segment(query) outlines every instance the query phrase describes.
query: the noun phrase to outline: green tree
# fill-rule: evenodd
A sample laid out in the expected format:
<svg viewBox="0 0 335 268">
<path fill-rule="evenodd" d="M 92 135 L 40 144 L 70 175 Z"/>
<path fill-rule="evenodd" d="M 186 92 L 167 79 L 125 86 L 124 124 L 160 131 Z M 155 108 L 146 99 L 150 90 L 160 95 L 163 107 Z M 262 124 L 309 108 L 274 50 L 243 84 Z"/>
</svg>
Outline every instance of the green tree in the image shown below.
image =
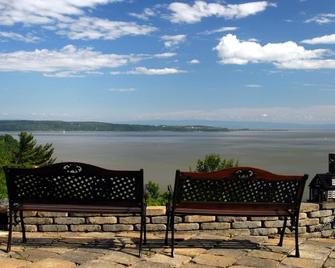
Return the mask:
<svg viewBox="0 0 335 268">
<path fill-rule="evenodd" d="M 7 192 L 5 178 L 2 166 L 3 167 L 5 166 L 16 167 L 23 167 L 28 168 L 32 167 L 48 165 L 54 163 L 56 159 L 53 157 L 54 149 L 52 146 L 52 144 L 38 145 L 32 134 L 25 132 L 21 132 L 19 135 L 19 139 L 17 140 L 10 135 L 6 134 L 0 136 L 0 198 L 4 198 L 7 196 Z"/>
<path fill-rule="evenodd" d="M 196 166 L 196 171 L 199 172 L 212 172 L 222 170 L 227 168 L 236 167 L 239 165 L 238 161 L 233 159 L 222 159 L 220 155 L 219 154 L 211 153 L 213 154 L 209 154 L 205 155 L 204 159 L 198 159 Z"/>
<path fill-rule="evenodd" d="M 146 193 L 147 205 L 165 205 L 168 201 L 170 197 L 170 193 L 168 192 L 161 192 L 160 188 L 158 183 L 151 181 L 149 181 L 147 185 L 146 183 Z"/>
</svg>

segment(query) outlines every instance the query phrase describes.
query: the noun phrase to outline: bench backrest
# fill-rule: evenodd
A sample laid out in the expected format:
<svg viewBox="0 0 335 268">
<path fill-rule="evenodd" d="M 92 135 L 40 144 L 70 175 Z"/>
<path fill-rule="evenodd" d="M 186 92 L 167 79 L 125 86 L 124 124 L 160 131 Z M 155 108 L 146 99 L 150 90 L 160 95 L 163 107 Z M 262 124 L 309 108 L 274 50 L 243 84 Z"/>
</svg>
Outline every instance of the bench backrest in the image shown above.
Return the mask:
<svg viewBox="0 0 335 268">
<path fill-rule="evenodd" d="M 81 204 L 86 203 L 95 204 L 118 204 L 124 206 L 140 206 L 143 201 L 143 170 L 131 171 L 123 171 L 109 170 L 87 164 L 71 162 L 65 162 L 39 168 L 24 169 L 14 168 L 4 168 L 7 182 L 9 201 L 11 203 L 48 203 Z"/>
<path fill-rule="evenodd" d="M 181 172 L 177 170 L 174 191 L 174 206 L 183 206 L 183 204 L 198 203 L 218 204 L 227 203 L 276 203 L 292 205 L 292 208 L 300 206 L 307 175 L 301 176 L 293 176 L 277 175 L 264 170 L 251 167 L 239 167 L 235 168 L 231 168 L 216 172 L 209 173 Z"/>
</svg>

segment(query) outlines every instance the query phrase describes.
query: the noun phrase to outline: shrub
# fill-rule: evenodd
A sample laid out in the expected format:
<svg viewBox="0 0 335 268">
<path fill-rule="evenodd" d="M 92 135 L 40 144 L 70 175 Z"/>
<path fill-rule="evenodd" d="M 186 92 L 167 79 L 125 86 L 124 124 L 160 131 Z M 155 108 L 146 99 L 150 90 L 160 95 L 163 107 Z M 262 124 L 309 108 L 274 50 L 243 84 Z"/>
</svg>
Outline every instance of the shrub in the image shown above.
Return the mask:
<svg viewBox="0 0 335 268">
<path fill-rule="evenodd" d="M 239 165 L 238 161 L 233 159 L 222 159 L 220 155 L 219 154 L 211 153 L 213 154 L 209 154 L 205 155 L 204 159 L 198 159 L 196 166 L 196 171 L 199 172 L 212 172 L 222 170 L 227 168 L 236 167 Z"/>
</svg>

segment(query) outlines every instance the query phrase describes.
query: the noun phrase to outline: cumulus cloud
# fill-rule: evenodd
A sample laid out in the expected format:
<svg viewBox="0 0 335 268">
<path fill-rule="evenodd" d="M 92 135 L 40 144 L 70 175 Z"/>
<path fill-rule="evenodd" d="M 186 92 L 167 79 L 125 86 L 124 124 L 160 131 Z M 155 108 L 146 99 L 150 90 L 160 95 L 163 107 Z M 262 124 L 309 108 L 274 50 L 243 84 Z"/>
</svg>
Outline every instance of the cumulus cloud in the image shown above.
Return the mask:
<svg viewBox="0 0 335 268">
<path fill-rule="evenodd" d="M 186 3 L 179 2 L 175 2 L 171 3 L 168 7 L 171 12 L 170 18 L 171 22 L 176 23 L 195 23 L 200 22 L 202 18 L 214 16 L 218 17 L 222 17 L 226 19 L 236 19 L 245 17 L 256 14 L 263 11 L 270 6 L 274 6 L 274 4 L 271 4 L 266 1 L 250 2 L 245 3 L 241 4 L 228 4 L 212 3 L 208 3 L 204 1 L 195 1 L 193 5 L 190 5 Z"/>
<path fill-rule="evenodd" d="M 164 35 L 160 38 L 164 41 L 164 46 L 167 48 L 169 48 L 177 46 L 181 43 L 185 41 L 186 39 L 186 35 L 182 34 L 178 35 Z"/>
<path fill-rule="evenodd" d="M 303 123 L 333 123 L 335 120 L 335 105 L 324 106 L 297 107 L 254 107 L 250 108 L 246 107 L 241 107 L 225 108 L 209 110 L 185 110 L 170 112 L 144 114 L 138 117 L 138 119 L 145 120 L 210 120 L 235 121 L 248 121 L 271 122 Z"/>
<path fill-rule="evenodd" d="M 189 64 L 198 64 L 201 62 L 197 59 L 193 59 L 189 61 Z"/>
<path fill-rule="evenodd" d="M 104 54 L 89 48 L 77 48 L 72 45 L 68 45 L 59 50 L 38 49 L 33 51 L 19 51 L 8 53 L 0 53 L 0 72 L 18 71 L 25 72 L 40 72 L 47 76 L 64 77 L 85 75 L 85 73 L 99 70 L 103 68 L 113 68 L 125 65 L 131 62 L 136 62 L 138 59 L 132 56 L 112 54 Z"/>
<path fill-rule="evenodd" d="M 58 29 L 59 29 L 57 33 L 68 36 L 68 38 L 73 39 L 82 39 L 86 40 L 93 39 L 98 39 L 111 40 L 119 38 L 123 36 L 130 35 L 147 35 L 156 30 L 155 27 L 143 25 L 139 25 L 133 22 L 111 21 L 106 19 L 102 19 L 93 17 L 81 17 L 73 23 L 62 23 L 58 24 Z"/>
<path fill-rule="evenodd" d="M 325 35 L 320 37 L 316 37 L 311 39 L 306 39 L 300 42 L 302 43 L 315 45 L 316 44 L 335 44 L 335 34 L 330 34 L 332 35 Z"/>
<path fill-rule="evenodd" d="M 238 29 L 238 27 L 223 27 L 216 29 L 212 30 L 208 30 L 200 33 L 198 34 L 209 35 L 217 33 L 228 32 L 234 31 Z"/>
<path fill-rule="evenodd" d="M 321 13 L 323 14 L 319 14 L 311 18 L 306 20 L 305 23 L 315 23 L 320 25 L 324 24 L 333 23 L 335 20 L 335 13 Z"/>
<path fill-rule="evenodd" d="M 168 67 L 162 68 L 152 68 L 140 67 L 136 67 L 134 70 L 122 72 L 120 71 L 114 71 L 110 73 L 113 75 L 132 74 L 152 75 L 167 75 L 174 74 L 185 73 L 185 71 L 184 70 L 180 70 L 176 68 L 166 68 Z"/>
<path fill-rule="evenodd" d="M 323 59 L 330 51 L 323 49 L 308 50 L 292 41 L 281 43 L 269 43 L 263 46 L 255 41 L 241 41 L 234 35 L 228 34 L 222 37 L 218 45 L 214 48 L 217 52 L 220 59 L 220 63 L 225 64 L 235 64 L 242 65 L 250 63 L 271 63 L 279 68 L 288 69 L 313 69 L 334 68 L 335 60 L 331 59 Z"/>
<path fill-rule="evenodd" d="M 39 41 L 41 39 L 38 37 L 34 36 L 31 34 L 22 35 L 14 32 L 0 32 L 0 40 L 5 40 L 9 39 L 17 41 L 21 41 L 31 43 Z"/>
</svg>

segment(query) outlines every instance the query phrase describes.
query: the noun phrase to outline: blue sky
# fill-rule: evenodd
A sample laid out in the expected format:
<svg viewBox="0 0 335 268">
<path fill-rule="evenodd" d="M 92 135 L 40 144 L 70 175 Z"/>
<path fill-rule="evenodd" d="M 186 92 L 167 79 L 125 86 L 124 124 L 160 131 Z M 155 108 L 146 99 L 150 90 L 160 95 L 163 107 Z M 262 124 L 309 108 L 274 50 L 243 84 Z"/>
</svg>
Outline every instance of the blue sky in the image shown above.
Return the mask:
<svg viewBox="0 0 335 268">
<path fill-rule="evenodd" d="M 0 0 L 0 119 L 89 120 L 111 122 L 157 120 L 206 120 L 317 123 L 335 123 L 335 0 L 225 1 L 205 1 L 67 0 L 46 1 L 42 0 Z"/>
</svg>

